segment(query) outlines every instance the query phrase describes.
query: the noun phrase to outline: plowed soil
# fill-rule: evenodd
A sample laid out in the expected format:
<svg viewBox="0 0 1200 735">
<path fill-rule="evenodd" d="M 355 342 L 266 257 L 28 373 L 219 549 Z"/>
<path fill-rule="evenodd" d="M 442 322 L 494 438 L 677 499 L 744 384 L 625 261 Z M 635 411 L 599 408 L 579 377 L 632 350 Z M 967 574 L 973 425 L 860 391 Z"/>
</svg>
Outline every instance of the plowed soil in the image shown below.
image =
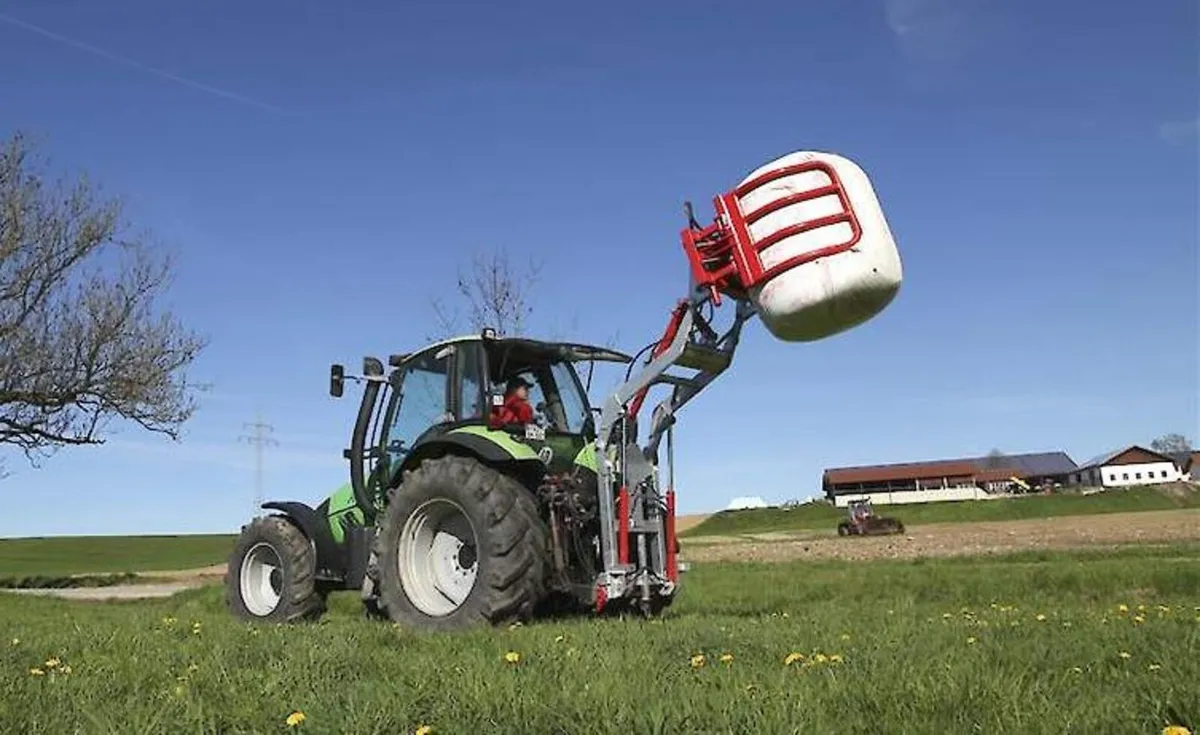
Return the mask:
<svg viewBox="0 0 1200 735">
<path fill-rule="evenodd" d="M 1200 540 L 1200 509 L 1078 516 L 998 522 L 982 522 L 955 524 L 933 524 L 908 528 L 903 535 L 867 537 L 840 537 L 832 535 L 774 533 L 745 537 L 700 537 L 682 541 L 681 559 L 689 562 L 746 561 L 778 562 L 805 559 L 862 560 L 997 554 L 1031 550 L 1114 547 L 1147 543 L 1165 543 Z"/>
<path fill-rule="evenodd" d="M 838 537 L 830 532 L 767 533 L 740 537 L 700 537 L 683 540 L 680 558 L 686 562 L 747 561 L 776 562 L 809 559 L 870 560 L 995 554 L 1027 550 L 1116 547 L 1137 544 L 1200 540 L 1200 509 L 1189 509 L 1022 520 L 1018 521 L 923 525 L 909 528 L 904 535 L 869 537 Z M 25 590 L 20 593 L 58 596 L 81 600 L 132 599 L 170 595 L 181 590 L 221 582 L 225 565 L 183 571 L 143 572 L 140 576 L 154 579 L 154 583 L 58 590 Z M 706 516 L 694 516 L 688 525 L 696 524 Z"/>
</svg>

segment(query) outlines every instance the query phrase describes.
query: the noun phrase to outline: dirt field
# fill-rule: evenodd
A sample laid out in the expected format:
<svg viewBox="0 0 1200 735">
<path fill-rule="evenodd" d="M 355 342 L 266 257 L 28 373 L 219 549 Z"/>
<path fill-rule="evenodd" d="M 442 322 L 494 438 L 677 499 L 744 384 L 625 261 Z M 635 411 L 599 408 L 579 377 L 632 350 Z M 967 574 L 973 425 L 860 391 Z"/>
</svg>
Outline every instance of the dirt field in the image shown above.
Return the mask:
<svg viewBox="0 0 1200 735">
<path fill-rule="evenodd" d="M 691 515 L 681 515 L 676 518 L 676 532 L 680 533 L 696 526 L 711 516 L 711 514 L 695 514 Z"/>
<path fill-rule="evenodd" d="M 1200 540 L 1200 510 L 1190 509 L 1051 518 L 1015 521 L 954 524 L 933 524 L 908 528 L 905 535 L 873 537 L 846 537 L 776 533 L 745 537 L 699 537 L 682 542 L 681 559 L 689 562 L 734 561 L 787 561 L 801 559 L 831 559 L 858 560 L 977 555 L 1039 549 L 1057 549 Z"/>
<path fill-rule="evenodd" d="M 1095 515 L 1014 521 L 924 525 L 909 528 L 907 534 L 898 536 L 841 538 L 823 533 L 766 533 L 743 537 L 699 537 L 683 541 L 680 558 L 688 563 L 723 561 L 757 561 L 774 562 L 807 559 L 867 560 L 990 554 L 1025 550 L 1115 546 L 1200 540 L 1200 509 Z M 129 599 L 165 596 L 184 589 L 221 582 L 225 569 L 224 564 L 194 570 L 143 572 L 139 576 L 155 581 L 132 585 L 54 590 L 9 590 L 20 593 L 53 595 L 79 600 Z M 698 515 L 679 518 L 679 531 L 697 524 L 708 516 Z"/>
</svg>

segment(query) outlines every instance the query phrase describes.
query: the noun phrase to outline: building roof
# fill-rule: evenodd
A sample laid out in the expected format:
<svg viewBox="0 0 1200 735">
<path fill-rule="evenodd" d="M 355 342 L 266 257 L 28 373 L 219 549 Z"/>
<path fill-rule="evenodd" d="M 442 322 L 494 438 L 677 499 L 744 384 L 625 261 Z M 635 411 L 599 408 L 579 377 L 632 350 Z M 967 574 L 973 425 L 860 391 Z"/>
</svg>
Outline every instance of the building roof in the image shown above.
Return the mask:
<svg viewBox="0 0 1200 735">
<path fill-rule="evenodd" d="M 1070 474 L 1078 469 L 1076 464 L 1064 451 L 1017 454 L 994 458 L 985 456 L 959 459 L 834 468 L 824 470 L 825 483 L 837 484 L 879 482 L 889 480 L 904 480 L 948 476 L 978 476 L 985 471 L 989 476 L 1020 477 Z M 989 465 L 998 461 L 1003 463 L 996 467 Z"/>
<path fill-rule="evenodd" d="M 1176 462 L 1171 456 L 1154 451 L 1138 445 L 1129 445 L 1106 453 L 1094 458 L 1078 468 L 1082 470 L 1104 466 L 1112 463 L 1123 455 L 1130 452 L 1137 451 L 1143 454 L 1157 457 L 1161 461 Z"/>
</svg>

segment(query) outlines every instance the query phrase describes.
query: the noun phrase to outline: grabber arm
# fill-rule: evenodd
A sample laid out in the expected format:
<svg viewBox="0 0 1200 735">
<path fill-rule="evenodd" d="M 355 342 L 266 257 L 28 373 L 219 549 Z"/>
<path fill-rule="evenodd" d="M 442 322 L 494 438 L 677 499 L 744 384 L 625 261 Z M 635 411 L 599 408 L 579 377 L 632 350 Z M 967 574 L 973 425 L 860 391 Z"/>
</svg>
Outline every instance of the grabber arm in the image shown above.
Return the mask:
<svg viewBox="0 0 1200 735">
<path fill-rule="evenodd" d="M 733 323 L 721 334 L 712 325 L 713 297 L 706 288 L 694 286 L 691 296 L 677 304 L 664 331 L 638 373 L 630 377 L 609 396 L 602 407 L 596 442 L 599 486 L 604 489 L 599 494 L 602 556 L 609 592 L 618 594 L 621 587 L 611 576 L 641 569 L 675 581 L 673 517 L 673 466 L 668 470 L 672 477 L 664 495 L 657 484 L 657 450 L 664 435 L 668 435 L 677 411 L 730 366 L 743 326 L 755 313 L 748 299 L 732 298 L 736 305 Z M 621 419 L 636 419 L 648 391 L 656 385 L 672 385 L 672 393 L 655 408 L 646 447 L 637 447 L 637 437 L 623 434 L 632 423 Z M 679 375 L 672 368 L 692 370 L 692 375 Z M 622 435 L 614 436 L 619 421 Z M 664 511 L 669 528 L 662 527 Z M 710 310 L 710 317 L 704 316 L 705 306 Z M 633 537 L 639 540 L 634 549 Z"/>
</svg>

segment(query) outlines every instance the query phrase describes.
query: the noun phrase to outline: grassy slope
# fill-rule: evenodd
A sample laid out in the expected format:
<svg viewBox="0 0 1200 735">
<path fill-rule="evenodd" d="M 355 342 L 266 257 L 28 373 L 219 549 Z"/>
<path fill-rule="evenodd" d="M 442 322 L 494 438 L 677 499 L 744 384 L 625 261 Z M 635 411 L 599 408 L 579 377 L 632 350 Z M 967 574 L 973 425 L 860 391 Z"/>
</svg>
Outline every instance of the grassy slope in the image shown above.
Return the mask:
<svg viewBox="0 0 1200 735">
<path fill-rule="evenodd" d="M 0 716 L 7 731 L 27 733 L 146 731 L 267 732 L 285 730 L 284 719 L 295 709 L 308 716 L 302 730 L 314 732 L 400 733 L 428 723 L 435 733 L 678 732 L 1017 732 L 1026 733 L 1159 732 L 1168 721 L 1200 727 L 1200 656 L 1200 574 L 1200 544 L 1180 547 L 907 563 L 702 566 L 685 578 L 681 599 L 662 622 L 573 620 L 455 635 L 416 635 L 362 619 L 353 596 L 336 597 L 331 613 L 315 627 L 253 627 L 227 619 L 215 587 L 159 602 L 98 605 L 42 599 L 5 600 L 0 609 Z M 841 663 L 783 665 L 792 651 L 841 655 Z M 31 675 L 53 655 L 72 668 L 68 675 Z M 705 665 L 693 669 L 689 658 L 702 652 Z M 504 663 L 509 650 L 522 655 L 519 664 Z M 1131 619 L 1145 605 L 1142 623 Z"/>
<path fill-rule="evenodd" d="M 223 562 L 231 551 L 235 537 L 224 535 L 183 535 L 177 536 L 98 537 L 68 537 L 0 539 L 0 577 L 17 577 L 29 575 L 52 575 L 135 572 L 158 570 L 178 570 L 207 566 Z"/>
<path fill-rule="evenodd" d="M 1170 495 L 1151 488 L 1135 488 L 1126 490 L 1114 490 L 1092 495 L 1037 495 L 985 501 L 968 501 L 888 506 L 877 505 L 875 509 L 878 515 L 898 517 L 907 526 L 930 523 L 996 521 L 1047 517 L 1200 507 L 1200 493 Z M 679 535 L 683 537 L 814 529 L 835 530 L 838 522 L 845 518 L 845 510 L 822 504 L 804 506 L 791 510 L 770 508 L 720 512 Z"/>
</svg>

